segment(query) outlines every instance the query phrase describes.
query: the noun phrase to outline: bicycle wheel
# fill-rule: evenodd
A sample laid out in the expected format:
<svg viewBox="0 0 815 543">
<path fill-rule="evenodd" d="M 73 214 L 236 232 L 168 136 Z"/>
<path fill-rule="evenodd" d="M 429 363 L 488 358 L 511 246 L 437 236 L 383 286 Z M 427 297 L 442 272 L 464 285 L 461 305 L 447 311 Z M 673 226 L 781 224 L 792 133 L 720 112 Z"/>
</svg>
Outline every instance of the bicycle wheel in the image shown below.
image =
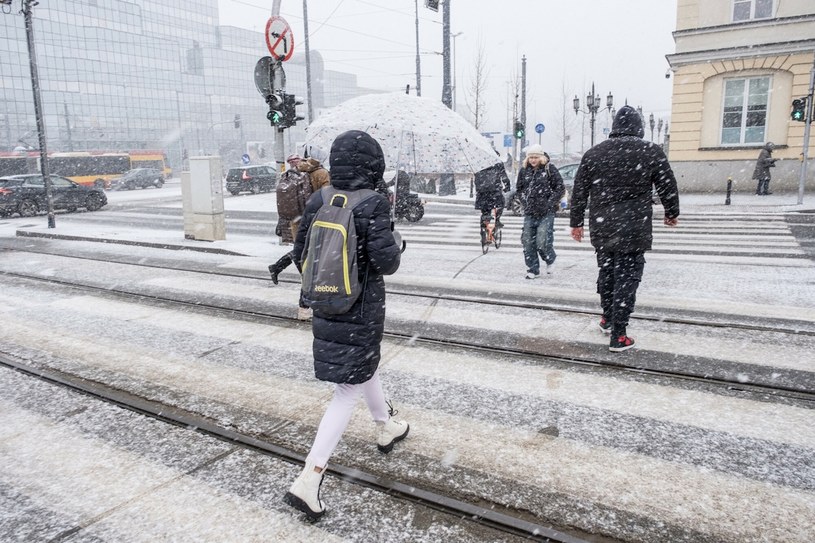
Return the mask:
<svg viewBox="0 0 815 543">
<path fill-rule="evenodd" d="M 502 230 L 503 229 L 499 228 L 494 231 L 493 236 L 493 241 L 496 249 L 499 249 L 501 245 L 502 237 Z"/>
<path fill-rule="evenodd" d="M 482 253 L 485 254 L 489 251 L 489 249 L 490 245 L 488 241 L 487 243 L 482 243 Z"/>
</svg>

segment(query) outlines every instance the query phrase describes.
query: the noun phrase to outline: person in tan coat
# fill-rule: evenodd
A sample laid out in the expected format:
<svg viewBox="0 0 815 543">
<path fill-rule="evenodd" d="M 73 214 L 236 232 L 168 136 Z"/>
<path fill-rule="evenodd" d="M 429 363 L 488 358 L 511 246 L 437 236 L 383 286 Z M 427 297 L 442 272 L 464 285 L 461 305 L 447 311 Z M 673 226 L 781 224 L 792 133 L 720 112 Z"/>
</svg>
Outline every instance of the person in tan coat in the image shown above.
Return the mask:
<svg viewBox="0 0 815 543">
<path fill-rule="evenodd" d="M 309 173 L 312 186 L 312 193 L 316 193 L 322 188 L 330 184 L 330 174 L 322 165 L 326 157 L 324 152 L 319 148 L 311 146 L 306 149 L 307 158 L 299 163 L 297 167 L 299 171 Z"/>
</svg>

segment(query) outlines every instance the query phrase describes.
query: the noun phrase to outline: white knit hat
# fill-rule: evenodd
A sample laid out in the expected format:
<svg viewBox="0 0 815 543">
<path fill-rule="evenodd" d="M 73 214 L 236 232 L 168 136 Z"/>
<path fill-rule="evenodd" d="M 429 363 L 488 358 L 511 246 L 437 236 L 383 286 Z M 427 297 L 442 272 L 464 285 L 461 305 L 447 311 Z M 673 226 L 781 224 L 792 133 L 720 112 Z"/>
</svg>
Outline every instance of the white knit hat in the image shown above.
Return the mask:
<svg viewBox="0 0 815 543">
<path fill-rule="evenodd" d="M 543 157 L 545 153 L 543 147 L 538 144 L 533 144 L 528 146 L 525 151 L 527 156 L 535 155 Z"/>
</svg>

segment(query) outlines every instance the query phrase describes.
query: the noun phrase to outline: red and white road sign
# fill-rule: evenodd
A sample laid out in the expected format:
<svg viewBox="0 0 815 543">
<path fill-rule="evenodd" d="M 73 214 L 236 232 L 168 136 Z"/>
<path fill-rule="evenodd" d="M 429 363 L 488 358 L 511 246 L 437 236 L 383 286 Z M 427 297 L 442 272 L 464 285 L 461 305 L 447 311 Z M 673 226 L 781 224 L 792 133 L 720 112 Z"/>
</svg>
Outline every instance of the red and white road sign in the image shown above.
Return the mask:
<svg viewBox="0 0 815 543">
<path fill-rule="evenodd" d="M 286 61 L 290 59 L 294 50 L 294 41 L 292 32 L 290 26 L 282 17 L 276 16 L 271 16 L 267 23 L 265 34 L 266 43 L 272 57 L 278 61 Z"/>
</svg>

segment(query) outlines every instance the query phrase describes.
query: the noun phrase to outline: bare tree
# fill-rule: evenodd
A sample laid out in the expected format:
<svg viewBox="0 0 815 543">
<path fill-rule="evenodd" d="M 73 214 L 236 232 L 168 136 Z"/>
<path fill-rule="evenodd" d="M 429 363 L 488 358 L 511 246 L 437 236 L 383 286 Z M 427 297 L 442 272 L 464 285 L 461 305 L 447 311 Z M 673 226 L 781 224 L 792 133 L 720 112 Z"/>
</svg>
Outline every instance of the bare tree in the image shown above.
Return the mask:
<svg viewBox="0 0 815 543">
<path fill-rule="evenodd" d="M 566 90 L 566 83 L 565 79 L 562 83 L 561 99 L 557 108 L 556 112 L 560 120 L 555 130 L 558 140 L 561 144 L 562 155 L 565 156 L 568 151 L 568 143 L 571 139 L 571 135 L 576 132 L 578 123 L 576 117 L 573 112 L 572 101 Z"/>
<path fill-rule="evenodd" d="M 466 94 L 465 101 L 473 119 L 473 124 L 476 129 L 480 129 L 484 121 L 486 111 L 486 91 L 489 72 L 487 65 L 485 47 L 481 35 L 479 35 L 477 43 L 477 48 L 475 60 L 473 66 L 472 80 Z"/>
</svg>

